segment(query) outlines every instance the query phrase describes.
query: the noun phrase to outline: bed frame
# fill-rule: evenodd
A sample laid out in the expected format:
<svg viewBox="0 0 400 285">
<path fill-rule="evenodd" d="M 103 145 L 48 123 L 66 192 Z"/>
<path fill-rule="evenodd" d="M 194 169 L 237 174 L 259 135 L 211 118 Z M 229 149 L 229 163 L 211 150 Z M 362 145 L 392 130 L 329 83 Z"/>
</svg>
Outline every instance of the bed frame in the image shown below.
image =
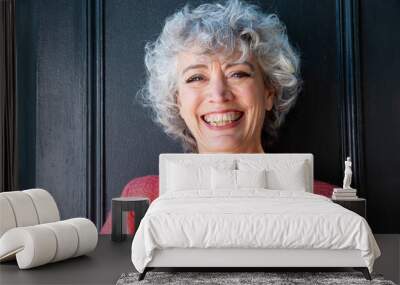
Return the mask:
<svg viewBox="0 0 400 285">
<path fill-rule="evenodd" d="M 143 280 L 147 272 L 156 268 L 231 268 L 240 271 L 246 271 L 246 269 L 263 268 L 328 268 L 349 267 L 362 272 L 367 281 L 372 279 L 359 250 L 338 250 L 316 249 L 239 249 L 235 248 L 219 249 L 214 249 L 172 248 L 170 249 L 156 250 L 152 260 L 145 269 L 139 276 L 139 280 Z"/>
<path fill-rule="evenodd" d="M 235 271 L 244 271 L 256 268 L 262 269 L 269 268 L 338 268 L 348 267 L 362 272 L 367 281 L 372 279 L 359 250 L 301 249 L 268 249 L 240 248 L 211 248 L 207 249 L 189 248 L 170 248 L 168 249 L 156 250 L 152 260 L 145 269 L 139 276 L 139 280 L 143 280 L 147 272 L 156 268 L 183 268 L 187 269 L 194 268 L 229 268 Z M 167 190 L 165 189 L 166 181 L 166 161 L 175 159 L 192 158 L 207 161 L 214 159 L 229 158 L 235 159 L 240 158 L 251 159 L 255 159 L 261 155 L 259 154 L 161 154 L 159 162 L 160 180 L 160 195 Z M 313 158 L 312 154 L 267 154 L 268 159 L 302 159 L 308 162 L 309 170 L 309 183 L 306 191 L 313 192 Z"/>
</svg>

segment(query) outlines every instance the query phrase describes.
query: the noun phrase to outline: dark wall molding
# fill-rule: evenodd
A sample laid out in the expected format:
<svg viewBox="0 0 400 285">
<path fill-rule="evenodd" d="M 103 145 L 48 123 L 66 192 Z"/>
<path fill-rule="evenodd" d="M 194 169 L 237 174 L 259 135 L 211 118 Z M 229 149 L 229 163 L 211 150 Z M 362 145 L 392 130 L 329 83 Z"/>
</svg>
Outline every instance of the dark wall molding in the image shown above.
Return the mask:
<svg viewBox="0 0 400 285">
<path fill-rule="evenodd" d="M 342 133 L 342 147 L 341 160 L 342 169 L 344 172 L 344 161 L 348 155 L 352 158 L 353 166 L 353 181 L 352 186 L 357 188 L 360 196 L 365 197 L 367 193 L 365 191 L 363 151 L 362 120 L 362 94 L 361 89 L 360 66 L 359 29 L 359 4 L 358 0 L 336 0 L 337 31 L 338 55 L 338 65 L 339 67 L 338 82 L 342 84 L 339 96 L 341 100 L 341 106 L 339 106 L 341 131 Z"/>
<path fill-rule="evenodd" d="M 16 68 L 16 77 L 17 85 L 16 89 L 17 99 L 17 118 L 18 140 L 18 189 L 26 189 L 35 187 L 36 183 L 36 110 L 37 88 L 37 71 L 38 29 L 39 23 L 38 19 L 39 3 L 30 1 L 16 1 L 16 59 L 17 63 Z M 30 19 L 29 25 L 26 24 L 26 19 Z"/>
<path fill-rule="evenodd" d="M 6 1 L 0 1 L 0 192 L 5 191 L 16 191 L 18 186 L 17 164 L 18 160 L 17 153 L 17 111 L 16 106 L 17 102 L 16 95 L 16 80 L 15 76 L 16 68 L 16 60 L 15 43 L 16 39 L 15 30 L 15 0 L 10 0 Z"/>
<path fill-rule="evenodd" d="M 87 57 L 87 80 L 87 96 L 88 100 L 87 105 L 87 132 L 88 136 L 87 141 L 87 179 L 87 209 L 88 217 L 100 228 L 104 221 L 105 185 L 105 155 L 104 146 L 105 142 L 104 119 L 105 114 L 104 93 L 104 6 L 103 0 L 87 0 L 87 48 L 88 52 Z"/>
</svg>

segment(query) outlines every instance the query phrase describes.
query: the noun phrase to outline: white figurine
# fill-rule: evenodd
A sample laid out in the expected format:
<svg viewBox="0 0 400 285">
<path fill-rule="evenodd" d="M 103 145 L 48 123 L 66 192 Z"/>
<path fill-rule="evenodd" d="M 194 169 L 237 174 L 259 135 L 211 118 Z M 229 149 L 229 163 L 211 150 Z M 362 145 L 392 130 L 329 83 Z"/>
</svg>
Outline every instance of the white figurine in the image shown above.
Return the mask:
<svg viewBox="0 0 400 285">
<path fill-rule="evenodd" d="M 344 174 L 345 174 L 343 182 L 343 189 L 352 189 L 350 185 L 351 185 L 352 175 L 352 168 L 351 170 L 352 165 L 351 158 L 349 157 L 347 157 L 347 159 L 345 162 L 345 170 Z"/>
</svg>

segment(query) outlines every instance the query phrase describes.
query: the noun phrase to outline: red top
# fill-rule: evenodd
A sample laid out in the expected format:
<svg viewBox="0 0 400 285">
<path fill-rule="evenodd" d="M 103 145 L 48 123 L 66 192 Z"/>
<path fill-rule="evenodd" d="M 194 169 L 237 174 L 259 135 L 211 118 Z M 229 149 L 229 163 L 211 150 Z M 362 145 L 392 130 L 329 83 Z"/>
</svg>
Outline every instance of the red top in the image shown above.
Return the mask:
<svg viewBox="0 0 400 285">
<path fill-rule="evenodd" d="M 150 175 L 132 179 L 124 188 L 121 194 L 121 197 L 146 197 L 150 199 L 150 203 L 159 196 L 159 177 L 156 175 Z M 333 190 L 336 186 L 325 182 L 314 180 L 314 193 L 325 196 L 330 198 L 332 194 Z M 106 222 L 104 224 L 99 234 L 111 234 L 111 210 L 107 216 Z M 128 213 L 127 224 L 127 229 L 129 234 L 133 234 L 135 229 L 134 228 L 134 214 L 132 211 Z"/>
</svg>

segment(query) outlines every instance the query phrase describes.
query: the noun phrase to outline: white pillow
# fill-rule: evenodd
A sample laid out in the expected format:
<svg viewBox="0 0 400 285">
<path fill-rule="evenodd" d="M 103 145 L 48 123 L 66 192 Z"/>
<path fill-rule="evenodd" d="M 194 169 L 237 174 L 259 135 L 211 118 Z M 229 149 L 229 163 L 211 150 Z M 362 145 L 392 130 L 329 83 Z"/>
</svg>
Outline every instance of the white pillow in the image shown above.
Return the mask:
<svg viewBox="0 0 400 285">
<path fill-rule="evenodd" d="M 237 188 L 267 188 L 267 178 L 266 173 L 267 173 L 265 169 L 260 169 L 262 170 L 236 170 L 236 176 Z"/>
<path fill-rule="evenodd" d="M 268 188 L 275 190 L 280 190 L 301 191 L 306 191 L 306 187 L 307 183 L 306 176 L 304 170 L 304 163 L 294 168 L 291 168 L 283 170 L 273 170 L 267 171 Z"/>
<path fill-rule="evenodd" d="M 198 188 L 199 189 L 203 189 L 208 188 L 209 184 L 207 178 L 209 169 L 206 167 L 194 167 L 196 166 L 187 167 L 183 165 L 174 163 L 169 163 L 168 174 L 169 172 L 167 183 L 167 188 L 172 191 L 181 191 L 194 189 Z"/>
<path fill-rule="evenodd" d="M 221 189 L 228 190 L 237 190 L 241 188 L 267 188 L 266 173 L 265 169 L 259 170 L 228 170 L 211 168 L 211 186 L 212 190 L 217 190 Z"/>
<path fill-rule="evenodd" d="M 217 169 L 213 167 L 212 169 L 211 167 L 211 190 L 226 189 L 232 190 L 236 189 L 236 172 L 235 170 L 225 169 Z"/>
<path fill-rule="evenodd" d="M 168 175 L 167 180 L 167 190 L 170 191 L 200 190 L 211 190 L 211 168 L 220 169 L 235 169 L 235 161 L 214 161 L 208 164 L 196 164 L 189 160 L 184 161 L 171 161 L 167 163 L 167 171 Z"/>
<path fill-rule="evenodd" d="M 292 161 L 276 161 L 273 163 L 267 163 L 263 161 L 244 161 L 238 161 L 238 168 L 241 170 L 259 170 L 266 169 L 266 174 L 267 188 L 273 190 L 307 191 L 306 190 L 310 182 L 308 178 L 309 172 L 306 161 L 300 161 L 296 160 Z"/>
</svg>

